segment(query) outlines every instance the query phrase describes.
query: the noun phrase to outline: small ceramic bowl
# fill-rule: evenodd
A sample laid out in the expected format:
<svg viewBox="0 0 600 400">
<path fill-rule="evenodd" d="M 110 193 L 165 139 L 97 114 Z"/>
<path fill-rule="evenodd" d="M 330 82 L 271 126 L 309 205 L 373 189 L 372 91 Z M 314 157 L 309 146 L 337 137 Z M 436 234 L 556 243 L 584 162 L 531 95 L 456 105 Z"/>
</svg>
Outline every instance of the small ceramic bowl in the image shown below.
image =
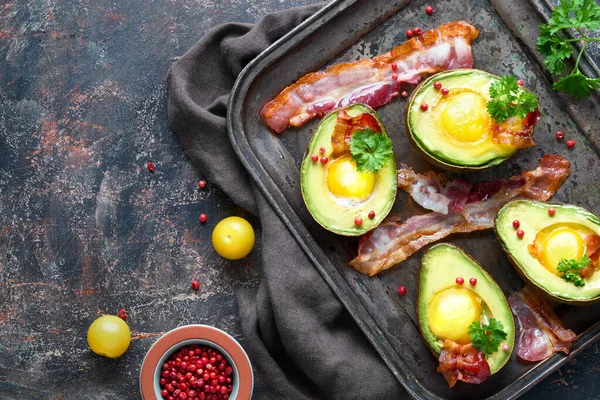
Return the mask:
<svg viewBox="0 0 600 400">
<path fill-rule="evenodd" d="M 212 347 L 221 352 L 226 358 L 233 369 L 233 390 L 229 395 L 229 400 L 250 400 L 253 390 L 253 373 L 250 361 L 243 348 L 232 336 L 217 328 L 205 325 L 187 325 L 172 330 L 168 332 L 155 342 L 148 352 L 142 364 L 140 375 L 140 387 L 142 398 L 146 400 L 158 400 L 162 399 L 159 381 L 162 366 L 174 352 L 183 346 L 197 344 Z"/>
</svg>

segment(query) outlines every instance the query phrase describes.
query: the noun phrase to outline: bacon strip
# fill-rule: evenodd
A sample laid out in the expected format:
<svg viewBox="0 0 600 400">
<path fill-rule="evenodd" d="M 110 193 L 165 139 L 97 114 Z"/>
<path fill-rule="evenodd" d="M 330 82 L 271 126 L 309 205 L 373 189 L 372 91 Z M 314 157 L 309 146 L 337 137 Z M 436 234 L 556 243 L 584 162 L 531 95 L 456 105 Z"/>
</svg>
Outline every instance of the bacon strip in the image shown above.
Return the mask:
<svg viewBox="0 0 600 400">
<path fill-rule="evenodd" d="M 369 113 L 365 112 L 355 117 L 351 117 L 347 114 L 345 109 L 340 109 L 338 112 L 336 124 L 331 138 L 332 146 L 332 158 L 337 158 L 338 156 L 350 154 L 350 147 L 349 143 L 354 132 L 366 129 L 370 129 L 377 133 L 381 133 L 381 128 L 376 118 Z"/>
<path fill-rule="evenodd" d="M 469 344 L 465 345 L 461 345 L 449 340 L 445 340 L 440 353 L 438 372 L 442 373 L 448 383 L 449 387 L 453 387 L 458 380 L 472 384 L 479 384 L 486 380 L 491 374 L 490 368 L 485 358 L 483 353 L 478 351 Z"/>
<path fill-rule="evenodd" d="M 393 219 L 382 224 L 362 237 L 359 242 L 358 256 L 350 262 L 350 266 L 360 272 L 372 276 L 404 260 L 426 245 L 441 239 L 453 233 L 463 233 L 492 228 L 497 211 L 510 200 L 524 198 L 546 201 L 553 195 L 566 179 L 570 171 L 570 162 L 559 155 L 544 155 L 536 170 L 523 172 L 519 175 L 505 180 L 499 180 L 475 186 L 462 211 L 444 214 L 436 212 L 410 217 L 403 223 Z"/>
<path fill-rule="evenodd" d="M 446 23 L 435 29 L 427 31 L 384 54 L 373 58 L 354 62 L 334 65 L 323 71 L 307 74 L 291 85 L 287 87 L 277 96 L 263 107 L 261 114 L 268 126 L 279 134 L 289 126 L 300 126 L 314 117 L 319 116 L 335 108 L 355 103 L 363 103 L 375 108 L 386 104 L 400 93 L 401 83 L 419 83 L 422 74 L 432 74 L 443 70 L 461 68 L 471 68 L 473 64 L 470 44 L 478 35 L 479 31 L 473 26 L 463 21 Z M 397 71 L 392 70 L 392 63 L 396 63 Z"/>
<path fill-rule="evenodd" d="M 520 331 L 517 348 L 518 357 L 526 361 L 535 362 L 544 360 L 559 351 L 569 354 L 572 343 L 576 338 L 575 333 L 569 329 L 565 329 L 558 317 L 544 298 L 533 288 L 527 286 L 519 293 L 515 292 L 510 295 L 508 300 L 512 310 L 518 320 Z"/>
<path fill-rule="evenodd" d="M 512 117 L 502 123 L 495 123 L 492 125 L 493 141 L 494 143 L 508 145 L 517 148 L 522 149 L 534 146 L 535 144 L 532 138 L 533 129 L 539 120 L 541 115 L 539 109 L 536 109 L 535 111 L 528 113 L 526 117 L 521 119 L 514 117 Z"/>
<path fill-rule="evenodd" d="M 397 171 L 397 182 L 398 186 L 410 194 L 414 201 L 424 208 L 444 214 L 453 211 L 462 211 L 469 197 L 472 187 L 472 185 L 460 179 L 455 179 L 449 183 L 444 175 L 430 171 L 426 174 L 417 174 L 410 168 L 405 165 L 400 165 L 403 167 Z"/>
</svg>

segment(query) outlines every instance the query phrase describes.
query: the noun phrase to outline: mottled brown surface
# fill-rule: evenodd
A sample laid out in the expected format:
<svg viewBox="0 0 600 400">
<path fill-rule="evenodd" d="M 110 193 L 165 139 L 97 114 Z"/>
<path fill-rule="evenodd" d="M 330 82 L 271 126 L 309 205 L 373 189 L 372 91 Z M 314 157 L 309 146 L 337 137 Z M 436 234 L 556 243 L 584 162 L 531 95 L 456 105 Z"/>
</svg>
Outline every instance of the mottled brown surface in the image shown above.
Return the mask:
<svg viewBox="0 0 600 400">
<path fill-rule="evenodd" d="M 212 251 L 209 234 L 217 220 L 230 215 L 246 215 L 211 185 L 200 191 L 195 184 L 202 177 L 193 167 L 168 129 L 164 78 L 170 64 L 211 27 L 226 21 L 252 22 L 269 11 L 317 1 L 240 0 L 226 1 L 197 0 L 121 1 L 19 0 L 0 4 L 0 399 L 139 399 L 138 376 L 141 362 L 150 345 L 165 331 L 189 323 L 206 323 L 226 330 L 244 343 L 236 315 L 234 292 L 258 283 L 260 241 L 251 258 L 237 262 L 225 262 Z M 600 358 L 600 345 L 596 345 L 538 386 L 529 396 L 550 399 L 599 397 L 596 376 Z M 115 313 L 124 306 L 133 335 L 130 349 L 121 359 L 109 360 L 90 353 L 84 335 L 90 323 L 101 313 Z M 273 398 L 257 376 L 256 398 Z M 192 278 L 200 279 L 201 290 L 194 294 L 188 286 Z M 205 225 L 198 224 L 198 214 L 207 212 L 209 219 Z M 145 166 L 148 161 L 154 162 L 157 171 L 150 175 Z"/>
</svg>

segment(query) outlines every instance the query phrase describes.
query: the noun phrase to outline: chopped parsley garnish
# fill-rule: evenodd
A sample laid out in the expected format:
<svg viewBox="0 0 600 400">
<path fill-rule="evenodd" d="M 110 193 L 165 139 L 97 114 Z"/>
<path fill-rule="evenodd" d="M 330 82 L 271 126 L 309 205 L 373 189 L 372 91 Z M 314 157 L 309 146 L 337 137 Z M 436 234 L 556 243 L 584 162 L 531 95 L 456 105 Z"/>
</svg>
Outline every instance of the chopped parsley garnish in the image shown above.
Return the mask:
<svg viewBox="0 0 600 400">
<path fill-rule="evenodd" d="M 591 261 L 587 255 L 584 255 L 579 261 L 572 259 L 561 259 L 558 265 L 557 270 L 559 274 L 565 281 L 573 283 L 577 287 L 581 287 L 585 285 L 585 280 L 581 277 L 580 272 L 582 269 L 590 265 Z"/>
<path fill-rule="evenodd" d="M 600 41 L 600 38 L 589 37 L 584 30 L 590 31 L 600 27 L 600 7 L 595 0 L 561 0 L 559 5 L 553 10 L 552 15 L 547 24 L 540 24 L 540 35 L 537 41 L 537 49 L 545 56 L 544 63 L 549 72 L 561 76 L 567 69 L 566 60 L 572 58 L 574 51 L 578 52 L 575 64 L 571 72 L 557 80 L 553 85 L 554 89 L 568 94 L 576 98 L 589 97 L 593 91 L 600 89 L 600 78 L 595 79 L 586 77 L 578 68 L 581 57 L 587 45 L 591 42 Z M 570 39 L 561 31 L 565 29 L 572 29 L 578 32 L 578 36 Z M 578 41 L 581 45 L 581 50 L 576 50 L 571 44 Z"/>
<path fill-rule="evenodd" d="M 505 76 L 491 84 L 489 91 L 491 99 L 487 104 L 487 110 L 491 117 L 497 122 L 502 122 L 513 116 L 520 118 L 524 118 L 530 112 L 535 111 L 538 106 L 537 98 L 534 94 L 524 89 L 517 84 L 517 79 L 512 76 Z"/>
<path fill-rule="evenodd" d="M 370 129 L 365 129 L 353 133 L 350 142 L 350 150 L 352 154 L 352 160 L 357 162 L 358 171 L 376 172 L 383 167 L 388 159 L 393 156 L 392 143 L 391 139 L 383 133 L 378 133 Z"/>
<path fill-rule="evenodd" d="M 497 351 L 501 342 L 507 338 L 507 335 L 502 324 L 499 320 L 492 318 L 487 325 L 483 325 L 481 322 L 475 321 L 469 327 L 468 333 L 471 341 L 471 345 L 486 356 L 490 355 Z"/>
</svg>

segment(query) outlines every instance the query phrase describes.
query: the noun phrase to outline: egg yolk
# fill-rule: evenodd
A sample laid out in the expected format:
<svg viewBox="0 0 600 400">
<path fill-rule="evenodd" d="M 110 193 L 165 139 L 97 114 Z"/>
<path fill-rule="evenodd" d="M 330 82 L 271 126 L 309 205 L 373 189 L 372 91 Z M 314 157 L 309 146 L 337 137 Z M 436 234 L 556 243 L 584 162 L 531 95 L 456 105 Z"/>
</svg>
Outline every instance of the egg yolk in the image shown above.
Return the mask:
<svg viewBox="0 0 600 400">
<path fill-rule="evenodd" d="M 477 93 L 466 91 L 455 93 L 451 91 L 443 100 L 440 104 L 441 109 L 440 116 L 440 120 L 442 127 L 446 133 L 455 139 L 461 142 L 477 142 L 486 136 L 489 130 L 490 124 L 490 118 L 486 108 L 487 103 L 485 99 Z"/>
<path fill-rule="evenodd" d="M 567 226 L 550 226 L 540 231 L 536 236 L 534 243 L 536 250 L 536 256 L 541 264 L 552 273 L 558 274 L 557 267 L 561 259 L 574 259 L 578 260 L 585 254 L 585 244 L 584 240 L 579 232 L 571 227 Z"/>
<path fill-rule="evenodd" d="M 468 333 L 469 326 L 475 321 L 479 321 L 481 313 L 481 303 L 475 293 L 468 289 L 456 287 L 452 287 L 436 293 L 429 304 L 428 309 L 428 320 L 431 331 L 441 340 L 448 339 L 460 344 L 467 344 L 471 342 Z"/>
<path fill-rule="evenodd" d="M 328 168 L 326 179 L 328 189 L 334 195 L 340 197 L 356 199 L 363 201 L 370 197 L 374 189 L 376 181 L 376 177 L 375 173 L 369 172 L 359 172 L 355 161 L 351 161 L 351 156 L 344 156 L 333 161 Z"/>
</svg>

